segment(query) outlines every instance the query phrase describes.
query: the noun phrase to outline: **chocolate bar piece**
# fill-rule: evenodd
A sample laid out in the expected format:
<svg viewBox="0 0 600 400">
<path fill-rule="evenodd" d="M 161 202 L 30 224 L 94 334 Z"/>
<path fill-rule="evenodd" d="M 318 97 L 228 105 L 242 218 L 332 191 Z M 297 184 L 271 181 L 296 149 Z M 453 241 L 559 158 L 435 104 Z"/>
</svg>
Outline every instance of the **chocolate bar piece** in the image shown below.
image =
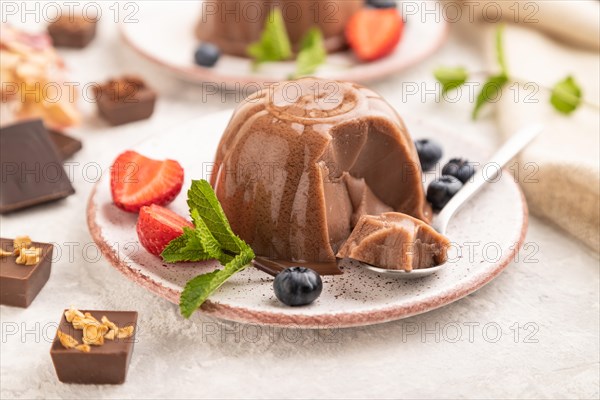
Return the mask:
<svg viewBox="0 0 600 400">
<path fill-rule="evenodd" d="M 29 265 L 17 264 L 17 255 L 3 255 L 0 259 L 0 304 L 25 308 L 29 306 L 48 280 L 50 275 L 52 261 L 53 245 L 48 243 L 43 243 L 33 242 L 31 247 L 41 249 L 41 254 L 38 262 L 34 265 Z M 13 253 L 14 249 L 12 239 L 0 238 L 0 247 L 3 252 L 8 252 Z"/>
<path fill-rule="evenodd" d="M 74 348 L 65 348 L 61 343 L 57 333 L 52 345 L 50 353 L 59 380 L 64 383 L 95 384 L 120 384 L 124 382 L 126 377 L 135 342 L 135 328 L 133 336 L 122 339 L 116 338 L 112 340 L 105 339 L 103 345 L 97 346 L 92 345 L 89 352 L 83 352 Z M 133 311 L 85 311 L 81 312 L 88 312 L 99 321 L 105 316 L 120 328 L 128 326 L 136 327 L 138 313 Z M 79 343 L 83 343 L 83 330 L 77 330 L 67 321 L 64 312 L 58 330 L 73 337 Z"/>
<path fill-rule="evenodd" d="M 156 100 L 156 93 L 146 85 L 144 81 L 137 77 L 133 76 L 125 76 L 120 78 L 111 80 L 103 85 L 94 87 L 95 91 L 99 114 L 112 125 L 114 126 L 149 118 L 153 113 Z"/>
<path fill-rule="evenodd" d="M 54 46 L 58 47 L 79 48 L 84 48 L 93 40 L 96 34 L 96 30 L 97 20 L 78 15 L 62 15 L 48 26 L 48 33 L 52 39 Z"/>
<path fill-rule="evenodd" d="M 67 197 L 75 192 L 62 165 L 62 161 L 41 120 L 31 120 L 0 129 L 0 157 L 1 169 L 0 192 L 0 215 L 35 205 Z"/>
<path fill-rule="evenodd" d="M 62 159 L 65 160 L 72 156 L 82 148 L 82 142 L 79 140 L 65 133 L 53 130 L 48 130 L 51 139 L 58 151 Z"/>
</svg>

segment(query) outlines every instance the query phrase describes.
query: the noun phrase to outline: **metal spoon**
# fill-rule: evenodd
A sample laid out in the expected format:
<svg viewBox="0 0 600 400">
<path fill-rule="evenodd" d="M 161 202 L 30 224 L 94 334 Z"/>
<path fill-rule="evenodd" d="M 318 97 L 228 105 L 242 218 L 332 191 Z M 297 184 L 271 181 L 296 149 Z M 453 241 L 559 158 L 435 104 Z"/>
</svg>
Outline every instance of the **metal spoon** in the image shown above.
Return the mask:
<svg viewBox="0 0 600 400">
<path fill-rule="evenodd" d="M 469 182 L 463 186 L 459 192 L 453 197 L 434 219 L 432 223 L 432 227 L 441 234 L 445 235 L 450 220 L 460 208 L 480 190 L 488 181 L 492 181 L 497 177 L 500 172 L 502 167 L 506 164 L 532 141 L 536 137 L 543 131 L 543 125 L 539 124 L 535 124 L 526 127 L 520 130 L 508 140 L 504 144 L 488 161 L 486 165 L 495 165 L 494 172 L 489 174 L 485 168 L 480 168 Z M 410 271 L 385 269 L 366 264 L 362 264 L 365 268 L 383 275 L 408 279 L 419 278 L 433 274 L 443 268 L 444 264 L 429 268 L 421 269 L 417 269 Z"/>
</svg>

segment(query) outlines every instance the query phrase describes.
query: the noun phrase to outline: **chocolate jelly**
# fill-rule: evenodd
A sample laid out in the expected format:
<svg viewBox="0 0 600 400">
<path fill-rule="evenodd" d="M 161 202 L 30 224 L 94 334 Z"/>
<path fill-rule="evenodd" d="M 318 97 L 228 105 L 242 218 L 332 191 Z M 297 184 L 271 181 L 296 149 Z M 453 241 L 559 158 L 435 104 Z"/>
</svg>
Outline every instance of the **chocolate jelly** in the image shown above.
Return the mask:
<svg viewBox="0 0 600 400">
<path fill-rule="evenodd" d="M 356 84 L 307 78 L 271 86 L 248 97 L 236 109 L 222 138 L 216 156 L 216 169 L 211 182 L 234 231 L 251 245 L 257 255 L 267 259 L 282 261 L 282 266 L 291 263 L 335 263 L 337 253 L 362 215 L 396 211 L 429 223 L 432 211 L 425 199 L 419 160 L 412 140 L 402 120 L 390 105 L 374 92 Z"/>
<path fill-rule="evenodd" d="M 336 255 L 341 258 L 350 258 L 385 269 L 401 270 L 410 271 L 414 269 L 428 268 L 442 264 L 446 261 L 448 248 L 450 244 L 447 238 L 437 232 L 430 226 L 421 221 L 401 213 L 390 212 L 379 215 L 366 215 L 362 216 L 348 239 Z"/>
<path fill-rule="evenodd" d="M 286 25 L 287 32 L 294 49 L 297 50 L 303 36 L 312 26 L 318 26 L 322 31 L 326 49 L 330 52 L 338 51 L 346 47 L 346 42 L 344 36 L 344 29 L 349 18 L 364 5 L 364 0 L 242 0 L 211 0 L 203 2 L 202 14 L 196 28 L 196 36 L 201 40 L 216 44 L 224 53 L 239 56 L 247 56 L 247 46 L 260 39 L 266 19 L 272 7 L 279 7 Z"/>
</svg>

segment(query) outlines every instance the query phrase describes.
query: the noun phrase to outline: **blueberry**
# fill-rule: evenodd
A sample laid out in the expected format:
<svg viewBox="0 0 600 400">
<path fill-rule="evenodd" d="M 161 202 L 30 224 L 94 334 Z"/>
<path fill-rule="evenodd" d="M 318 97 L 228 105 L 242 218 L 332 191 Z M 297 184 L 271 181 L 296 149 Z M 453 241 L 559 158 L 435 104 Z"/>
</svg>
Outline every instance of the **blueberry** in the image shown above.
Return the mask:
<svg viewBox="0 0 600 400">
<path fill-rule="evenodd" d="M 322 291 L 322 281 L 320 275 L 312 269 L 301 267 L 289 267 L 278 274 L 275 279 L 273 284 L 276 297 L 283 303 L 290 306 L 300 306 L 309 304 L 318 298 Z"/>
<path fill-rule="evenodd" d="M 196 51 L 194 56 L 196 64 L 201 66 L 208 67 L 213 67 L 219 59 L 221 54 L 219 49 L 216 45 L 209 43 L 202 43 Z"/>
<path fill-rule="evenodd" d="M 475 173 L 475 169 L 474 165 L 465 159 L 457 158 L 453 158 L 443 167 L 442 171 L 442 175 L 449 175 L 454 177 L 461 181 L 462 183 L 466 183 L 473 175 Z"/>
<path fill-rule="evenodd" d="M 440 145 L 436 142 L 430 139 L 421 139 L 415 141 L 415 145 L 419 158 L 421 165 L 422 170 L 426 171 L 432 169 L 441 158 L 443 153 Z"/>
<path fill-rule="evenodd" d="M 367 0 L 366 4 L 370 7 L 375 8 L 383 9 L 386 8 L 396 8 L 397 4 L 396 0 Z"/>
<path fill-rule="evenodd" d="M 448 202 L 461 188 L 462 184 L 455 176 L 443 175 L 430 183 L 427 190 L 427 200 L 431 203 L 433 208 L 440 211 Z"/>
</svg>

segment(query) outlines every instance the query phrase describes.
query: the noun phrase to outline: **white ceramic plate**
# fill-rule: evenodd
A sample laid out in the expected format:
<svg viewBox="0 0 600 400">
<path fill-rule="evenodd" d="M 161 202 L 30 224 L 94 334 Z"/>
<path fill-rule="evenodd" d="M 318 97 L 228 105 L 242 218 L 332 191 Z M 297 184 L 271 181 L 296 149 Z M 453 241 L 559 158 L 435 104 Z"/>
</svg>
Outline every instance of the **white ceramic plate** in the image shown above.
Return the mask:
<svg viewBox="0 0 600 400">
<path fill-rule="evenodd" d="M 250 59 L 232 56 L 223 56 L 214 68 L 203 68 L 194 64 L 193 55 L 199 43 L 194 34 L 194 29 L 199 19 L 202 8 L 201 1 L 147 1 L 136 3 L 138 8 L 131 16 L 131 20 L 126 18 L 121 25 L 121 34 L 126 43 L 142 56 L 187 80 L 199 82 L 212 82 L 244 90 L 250 89 L 244 85 L 263 85 L 264 83 L 285 80 L 294 72 L 294 62 L 281 62 L 266 64 L 258 71 L 252 72 Z M 415 11 L 405 17 L 407 21 L 402 41 L 391 55 L 375 62 L 361 63 L 348 51 L 330 55 L 326 63 L 317 71 L 316 76 L 362 83 L 382 78 L 412 66 L 431 54 L 443 44 L 448 32 L 448 25 L 444 19 L 431 13 L 427 14 L 422 12 L 428 8 L 416 4 Z"/>
<path fill-rule="evenodd" d="M 354 264 L 345 266 L 343 275 L 323 277 L 324 289 L 319 299 L 310 306 L 293 308 L 282 305 L 274 296 L 271 276 L 251 267 L 233 277 L 203 305 L 202 310 L 219 318 L 250 323 L 305 327 L 344 327 L 373 324 L 402 318 L 431 310 L 457 300 L 481 287 L 500 273 L 510 262 L 515 252 L 522 245 L 527 225 L 527 209 L 520 190 L 511 175 L 506 172 L 498 182 L 491 183 L 456 215 L 448 229 L 447 235 L 456 245 L 450 252 L 451 262 L 440 272 L 424 279 L 406 280 L 383 277 Z M 214 270 L 215 262 L 192 264 L 168 265 L 145 251 L 139 244 L 135 230 L 137 215 L 121 211 L 112 204 L 108 174 L 104 174 L 89 198 L 88 223 L 92 236 L 112 265 L 130 279 L 171 302 L 178 303 L 180 293 L 187 280 L 198 274 Z M 230 117 L 231 112 L 222 112 L 194 120 L 171 131 L 156 135 L 134 149 L 145 155 L 156 158 L 174 158 L 184 166 L 186 176 L 185 189 L 169 207 L 181 215 L 187 215 L 186 192 L 192 179 L 208 178 L 217 145 Z M 432 137 L 442 143 L 447 156 L 464 156 L 474 161 L 485 161 L 485 153 L 469 144 L 452 132 L 441 132 L 424 125 L 407 121 L 413 137 Z"/>
</svg>

